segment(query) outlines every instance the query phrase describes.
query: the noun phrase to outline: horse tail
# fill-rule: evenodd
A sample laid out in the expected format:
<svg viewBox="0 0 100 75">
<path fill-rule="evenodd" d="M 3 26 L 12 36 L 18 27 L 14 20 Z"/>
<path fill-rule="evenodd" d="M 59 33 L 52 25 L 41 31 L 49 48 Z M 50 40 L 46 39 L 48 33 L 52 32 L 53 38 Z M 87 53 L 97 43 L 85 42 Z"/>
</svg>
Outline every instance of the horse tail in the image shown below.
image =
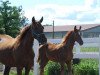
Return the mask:
<svg viewBox="0 0 100 75">
<path fill-rule="evenodd" d="M 42 45 L 40 46 L 38 51 L 39 51 L 38 55 L 39 53 L 38 57 L 37 62 L 40 62 L 41 58 L 42 60 L 46 53 L 45 49 L 46 51 L 46 48 L 47 44 Z"/>
</svg>

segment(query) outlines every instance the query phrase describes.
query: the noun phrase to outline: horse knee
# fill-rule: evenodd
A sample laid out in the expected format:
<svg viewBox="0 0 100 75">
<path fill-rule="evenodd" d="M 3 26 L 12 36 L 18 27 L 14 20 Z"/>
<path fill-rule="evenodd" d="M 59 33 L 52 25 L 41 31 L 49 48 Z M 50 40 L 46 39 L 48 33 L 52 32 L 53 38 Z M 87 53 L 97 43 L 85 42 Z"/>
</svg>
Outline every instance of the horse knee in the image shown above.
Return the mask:
<svg viewBox="0 0 100 75">
<path fill-rule="evenodd" d="M 29 75 L 29 74 L 31 67 L 25 67 L 25 75 Z"/>
<path fill-rule="evenodd" d="M 17 75 L 22 75 L 22 69 L 24 68 L 20 67 L 17 67 Z"/>
</svg>

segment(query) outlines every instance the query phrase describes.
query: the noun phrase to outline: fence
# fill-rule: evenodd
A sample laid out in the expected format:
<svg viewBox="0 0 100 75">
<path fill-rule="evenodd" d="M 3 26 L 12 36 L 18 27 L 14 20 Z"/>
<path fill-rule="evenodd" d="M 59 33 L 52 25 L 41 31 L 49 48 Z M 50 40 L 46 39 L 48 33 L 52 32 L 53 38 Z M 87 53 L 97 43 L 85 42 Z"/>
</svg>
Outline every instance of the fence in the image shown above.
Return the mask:
<svg viewBox="0 0 100 75">
<path fill-rule="evenodd" d="M 80 47 L 76 42 L 74 47 L 76 50 L 76 52 L 74 52 L 74 58 L 95 58 L 99 60 L 99 75 L 100 75 L 100 37 L 98 38 L 83 38 L 84 45 L 83 43 L 82 47 L 98 47 L 99 48 L 99 52 L 82 52 L 80 51 Z M 38 56 L 38 51 L 39 45 L 37 41 L 38 40 L 34 40 L 34 46 L 33 46 L 35 54 L 34 63 L 34 75 L 39 75 L 38 72 L 39 74 L 39 69 L 38 71 L 39 66 L 36 61 Z M 48 43 L 49 42 L 57 44 L 61 42 L 61 39 L 48 39 Z"/>
<path fill-rule="evenodd" d="M 83 38 L 84 45 L 83 43 L 82 47 L 98 47 L 99 49 L 99 51 L 97 52 L 81 52 L 80 46 L 79 46 L 76 42 L 74 47 L 76 50 L 74 53 L 74 58 L 95 58 L 99 60 L 99 75 L 100 75 L 100 37 L 98 38 Z M 35 39 L 34 44 L 35 57 L 34 62 L 34 73 L 35 71 L 34 75 L 38 75 L 38 71 L 39 73 L 37 66 L 38 68 L 38 64 L 36 62 L 38 55 L 37 57 L 38 53 L 38 47 L 39 47 L 37 42 Z M 61 39 L 48 39 L 48 43 L 49 42 L 57 44 L 61 42 Z"/>
</svg>

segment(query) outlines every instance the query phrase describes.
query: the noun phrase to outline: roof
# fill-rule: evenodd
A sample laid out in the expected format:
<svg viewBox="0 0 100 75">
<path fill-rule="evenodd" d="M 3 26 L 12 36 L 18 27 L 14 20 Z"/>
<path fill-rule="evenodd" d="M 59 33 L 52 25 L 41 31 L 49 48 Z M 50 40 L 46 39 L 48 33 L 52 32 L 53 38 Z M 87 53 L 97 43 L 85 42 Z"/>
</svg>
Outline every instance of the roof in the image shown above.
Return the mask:
<svg viewBox="0 0 100 75">
<path fill-rule="evenodd" d="M 96 27 L 100 26 L 100 24 L 82 24 L 82 25 L 68 25 L 58 26 L 54 26 L 54 31 L 57 32 L 65 31 L 69 31 L 74 29 L 74 26 L 77 26 L 78 29 L 80 26 L 82 27 L 82 31 Z M 44 32 L 52 32 L 53 30 L 53 26 L 44 26 Z"/>
</svg>

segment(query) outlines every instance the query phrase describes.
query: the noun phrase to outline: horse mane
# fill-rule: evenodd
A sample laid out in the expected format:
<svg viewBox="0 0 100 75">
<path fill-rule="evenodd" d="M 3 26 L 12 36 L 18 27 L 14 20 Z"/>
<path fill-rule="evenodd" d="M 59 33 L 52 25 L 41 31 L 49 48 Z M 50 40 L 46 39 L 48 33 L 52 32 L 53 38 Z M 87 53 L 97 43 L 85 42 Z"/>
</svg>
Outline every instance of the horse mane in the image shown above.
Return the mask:
<svg viewBox="0 0 100 75">
<path fill-rule="evenodd" d="M 19 45 L 19 44 L 23 38 L 26 34 L 27 32 L 30 28 L 30 26 L 25 26 L 25 27 L 21 29 L 19 34 L 16 38 L 12 38 L 11 36 L 5 34 L 1 35 L 3 34 L 0 34 L 0 47 L 2 47 L 2 48 L 6 46 L 7 47 L 12 47 L 14 44 L 15 46 Z"/>
<path fill-rule="evenodd" d="M 25 35 L 28 30 L 30 29 L 30 25 L 26 26 L 25 27 L 21 29 L 19 34 L 16 38 L 19 40 L 17 41 L 21 41 Z"/>
<path fill-rule="evenodd" d="M 62 43 L 66 43 L 68 39 L 69 39 L 71 34 L 72 34 L 73 31 L 68 31 L 67 33 L 62 40 Z"/>
<path fill-rule="evenodd" d="M 25 27 L 21 29 L 19 35 L 18 34 L 17 38 L 21 38 L 24 37 L 25 34 L 28 30 L 30 26 L 25 26 Z M 13 39 L 12 37 L 6 34 L 0 34 L 0 38 Z"/>
</svg>

